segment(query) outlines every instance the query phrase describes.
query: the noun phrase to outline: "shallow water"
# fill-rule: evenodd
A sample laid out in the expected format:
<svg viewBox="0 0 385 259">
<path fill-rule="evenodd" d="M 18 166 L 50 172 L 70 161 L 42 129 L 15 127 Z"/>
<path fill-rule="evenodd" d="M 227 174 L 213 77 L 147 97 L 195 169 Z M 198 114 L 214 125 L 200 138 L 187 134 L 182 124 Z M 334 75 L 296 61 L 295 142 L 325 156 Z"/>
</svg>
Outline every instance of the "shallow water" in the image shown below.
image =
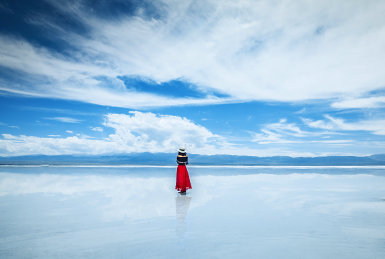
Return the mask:
<svg viewBox="0 0 385 259">
<path fill-rule="evenodd" d="M 178 195 L 174 190 L 176 168 L 169 167 L 0 167 L 0 258 L 178 258 L 258 258 L 385 258 L 385 168 L 350 168 L 247 167 L 243 168 L 231 167 L 222 168 L 188 167 L 193 189 L 185 196 Z"/>
</svg>

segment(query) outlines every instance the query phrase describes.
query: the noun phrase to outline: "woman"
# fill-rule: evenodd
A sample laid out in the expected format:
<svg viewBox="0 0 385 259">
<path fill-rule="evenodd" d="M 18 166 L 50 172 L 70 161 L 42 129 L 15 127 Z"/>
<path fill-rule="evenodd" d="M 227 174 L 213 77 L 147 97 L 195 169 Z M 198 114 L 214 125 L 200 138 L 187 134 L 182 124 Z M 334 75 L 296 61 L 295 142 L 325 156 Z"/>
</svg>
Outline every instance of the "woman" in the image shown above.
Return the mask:
<svg viewBox="0 0 385 259">
<path fill-rule="evenodd" d="M 176 179 L 176 185 L 175 189 L 179 191 L 179 193 L 184 194 L 185 194 L 187 189 L 192 189 L 188 173 L 186 166 L 188 163 L 188 157 L 186 152 L 184 148 L 180 147 L 178 151 L 177 160 L 178 165 Z"/>
</svg>

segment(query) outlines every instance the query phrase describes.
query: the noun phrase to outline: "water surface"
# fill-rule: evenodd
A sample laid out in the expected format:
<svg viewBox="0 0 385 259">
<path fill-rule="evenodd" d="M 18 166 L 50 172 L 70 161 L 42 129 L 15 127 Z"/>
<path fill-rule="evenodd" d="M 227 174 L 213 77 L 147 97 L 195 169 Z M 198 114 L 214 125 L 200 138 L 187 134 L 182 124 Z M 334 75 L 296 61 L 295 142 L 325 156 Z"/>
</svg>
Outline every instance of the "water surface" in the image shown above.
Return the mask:
<svg viewBox="0 0 385 259">
<path fill-rule="evenodd" d="M 385 258 L 385 169 L 381 167 L 326 167 L 322 168 L 312 167 L 188 167 L 193 188 L 186 196 L 179 196 L 174 189 L 176 167 L 0 167 L 0 258 L 178 258 L 244 258 Z"/>
</svg>

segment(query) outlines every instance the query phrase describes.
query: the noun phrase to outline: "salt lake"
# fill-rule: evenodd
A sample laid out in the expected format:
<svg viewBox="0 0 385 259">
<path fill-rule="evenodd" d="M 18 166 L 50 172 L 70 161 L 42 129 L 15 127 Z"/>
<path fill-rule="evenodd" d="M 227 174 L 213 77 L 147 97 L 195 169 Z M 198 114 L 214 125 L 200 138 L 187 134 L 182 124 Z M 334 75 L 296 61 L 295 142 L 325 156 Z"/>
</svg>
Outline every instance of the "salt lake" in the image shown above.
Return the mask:
<svg viewBox="0 0 385 259">
<path fill-rule="evenodd" d="M 385 167 L 206 167 L 192 166 L 188 168 L 193 189 L 188 191 L 186 195 L 180 195 L 174 190 L 176 167 L 96 166 L 1 166 L 0 171 L 0 258 L 246 258 L 385 258 Z"/>
</svg>

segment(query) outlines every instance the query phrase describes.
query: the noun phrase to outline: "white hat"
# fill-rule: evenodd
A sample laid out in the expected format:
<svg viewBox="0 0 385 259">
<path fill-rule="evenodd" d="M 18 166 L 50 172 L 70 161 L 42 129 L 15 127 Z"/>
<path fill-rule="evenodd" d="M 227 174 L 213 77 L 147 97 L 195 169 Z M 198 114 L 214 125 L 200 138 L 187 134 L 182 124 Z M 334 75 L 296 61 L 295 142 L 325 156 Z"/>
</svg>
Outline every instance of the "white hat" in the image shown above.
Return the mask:
<svg viewBox="0 0 385 259">
<path fill-rule="evenodd" d="M 181 146 L 178 151 L 178 152 L 182 153 L 186 153 L 185 148 L 182 146 Z"/>
</svg>

